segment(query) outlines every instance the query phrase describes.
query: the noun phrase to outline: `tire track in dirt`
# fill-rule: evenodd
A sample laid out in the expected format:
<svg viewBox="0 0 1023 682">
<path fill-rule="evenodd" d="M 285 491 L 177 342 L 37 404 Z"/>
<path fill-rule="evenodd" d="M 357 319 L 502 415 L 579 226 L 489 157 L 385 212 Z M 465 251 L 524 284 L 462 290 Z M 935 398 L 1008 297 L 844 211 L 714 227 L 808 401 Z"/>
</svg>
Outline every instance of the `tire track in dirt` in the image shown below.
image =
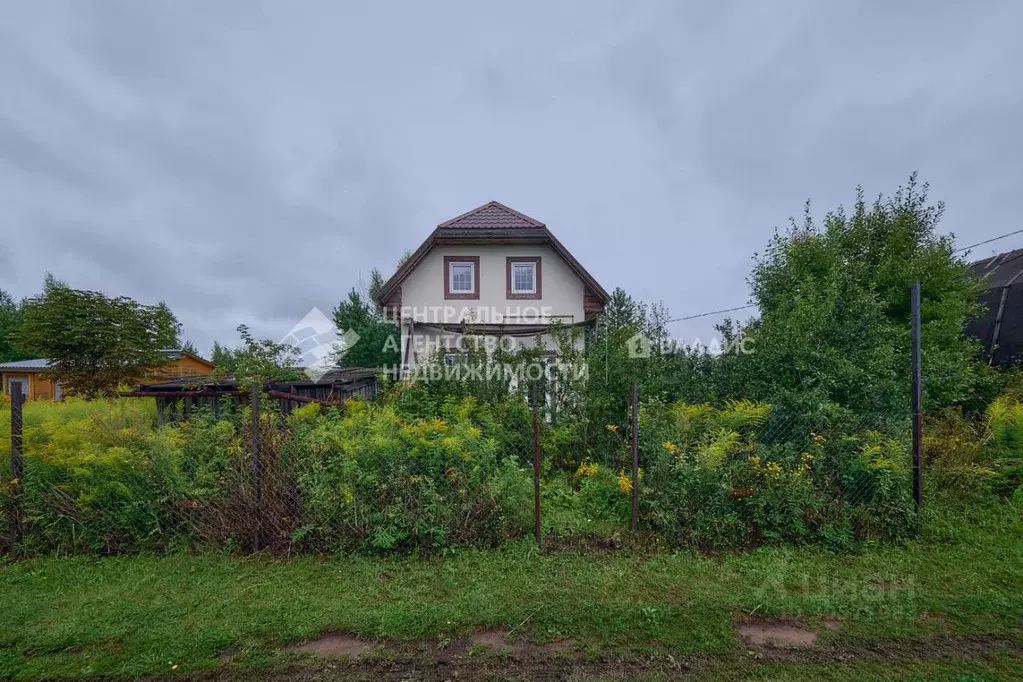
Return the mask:
<svg viewBox="0 0 1023 682">
<path fill-rule="evenodd" d="M 307 682 L 313 680 L 373 682 L 516 679 L 538 681 L 591 678 L 680 678 L 710 674 L 742 676 L 765 664 L 776 662 L 808 665 L 951 660 L 975 660 L 1005 655 L 1023 660 L 1023 641 L 991 636 L 953 636 L 820 644 L 796 648 L 744 644 L 732 654 L 681 655 L 666 649 L 653 648 L 642 652 L 626 650 L 591 654 L 561 643 L 554 646 L 519 642 L 507 643 L 491 630 L 447 643 L 446 639 L 414 643 L 360 642 L 358 656 L 320 656 L 282 661 L 271 669 L 259 670 L 226 668 L 190 678 L 198 682 L 219 681 Z M 341 646 L 356 651 L 349 640 Z"/>
</svg>

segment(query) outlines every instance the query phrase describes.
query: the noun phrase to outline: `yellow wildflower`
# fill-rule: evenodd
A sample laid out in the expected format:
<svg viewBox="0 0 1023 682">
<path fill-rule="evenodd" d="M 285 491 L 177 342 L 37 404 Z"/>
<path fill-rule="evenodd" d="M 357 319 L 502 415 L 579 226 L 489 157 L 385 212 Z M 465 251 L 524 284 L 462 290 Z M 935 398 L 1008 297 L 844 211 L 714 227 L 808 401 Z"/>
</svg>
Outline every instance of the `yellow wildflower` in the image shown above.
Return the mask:
<svg viewBox="0 0 1023 682">
<path fill-rule="evenodd" d="M 576 472 L 576 475 L 582 477 L 594 477 L 598 472 L 599 468 L 597 464 L 591 462 L 587 459 L 584 459 L 580 464 Z"/>
<path fill-rule="evenodd" d="M 666 441 L 662 444 L 666 451 L 675 456 L 679 456 L 681 453 L 681 449 L 677 445 L 670 441 Z"/>
<path fill-rule="evenodd" d="M 615 424 L 607 424 L 605 428 L 606 428 L 606 430 L 613 433 L 617 433 L 619 429 L 619 426 Z"/>
<path fill-rule="evenodd" d="M 624 494 L 629 494 L 632 492 L 633 488 L 631 479 L 625 474 L 624 470 L 621 470 L 618 475 L 617 480 L 617 484 L 620 491 Z"/>
</svg>

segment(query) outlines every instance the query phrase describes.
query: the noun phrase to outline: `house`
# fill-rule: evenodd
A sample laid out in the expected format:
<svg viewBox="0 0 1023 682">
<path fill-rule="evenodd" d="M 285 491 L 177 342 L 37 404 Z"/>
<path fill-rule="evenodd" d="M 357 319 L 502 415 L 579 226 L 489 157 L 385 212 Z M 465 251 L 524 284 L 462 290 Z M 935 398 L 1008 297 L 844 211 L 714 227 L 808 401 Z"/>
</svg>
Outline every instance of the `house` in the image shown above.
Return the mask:
<svg viewBox="0 0 1023 682">
<path fill-rule="evenodd" d="M 980 339 L 989 362 L 993 364 L 1009 364 L 1023 359 L 1023 249 L 998 254 L 970 264 L 970 273 L 983 281 L 984 289 L 979 300 L 987 306 L 986 312 L 967 326 L 967 333 Z"/>
<path fill-rule="evenodd" d="M 11 395 L 11 385 L 20 382 L 23 394 L 29 400 L 60 400 L 63 396 L 61 382 L 42 375 L 49 366 L 47 359 L 42 358 L 14 362 L 0 363 L 0 377 L 5 395 Z M 166 362 L 150 369 L 150 374 L 155 377 L 185 377 L 209 374 L 215 367 L 212 363 L 192 353 L 178 349 L 165 349 L 160 351 L 166 358 Z"/>
<path fill-rule="evenodd" d="M 493 200 L 484 205 L 439 224 L 378 291 L 375 299 L 387 316 L 400 324 L 403 374 L 439 354 L 449 361 L 466 351 L 469 331 L 475 340 L 484 339 L 490 350 L 499 346 L 507 350 L 534 345 L 538 337 L 545 353 L 554 354 L 557 344 L 551 333 L 552 326 L 581 331 L 593 326 L 609 297 L 605 290 L 543 223 Z M 583 333 L 574 342 L 581 348 Z"/>
</svg>

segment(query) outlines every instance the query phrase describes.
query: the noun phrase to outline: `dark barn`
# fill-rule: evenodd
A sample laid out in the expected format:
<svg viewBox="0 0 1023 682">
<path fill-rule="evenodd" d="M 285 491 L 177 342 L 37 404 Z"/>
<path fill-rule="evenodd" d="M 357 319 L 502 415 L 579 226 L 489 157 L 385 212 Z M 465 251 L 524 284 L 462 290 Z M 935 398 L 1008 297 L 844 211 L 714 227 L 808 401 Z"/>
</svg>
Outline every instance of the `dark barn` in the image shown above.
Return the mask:
<svg viewBox="0 0 1023 682">
<path fill-rule="evenodd" d="M 1023 359 L 1023 248 L 1000 254 L 972 263 L 970 269 L 972 274 L 983 281 L 985 288 L 979 299 L 987 306 L 986 312 L 967 326 L 967 333 L 982 340 L 986 356 L 992 364 L 1009 364 Z"/>
<path fill-rule="evenodd" d="M 247 401 L 249 394 L 232 377 L 196 376 L 141 385 L 136 390 L 123 395 L 156 398 L 159 423 L 187 418 L 192 409 L 208 408 L 215 416 L 219 415 L 223 399 L 228 398 L 235 403 Z M 306 378 L 294 381 L 275 381 L 264 384 L 263 391 L 277 402 L 282 413 L 290 413 L 295 407 L 312 402 L 337 406 L 350 397 L 375 398 L 380 388 L 379 368 L 332 368 L 317 381 Z"/>
</svg>

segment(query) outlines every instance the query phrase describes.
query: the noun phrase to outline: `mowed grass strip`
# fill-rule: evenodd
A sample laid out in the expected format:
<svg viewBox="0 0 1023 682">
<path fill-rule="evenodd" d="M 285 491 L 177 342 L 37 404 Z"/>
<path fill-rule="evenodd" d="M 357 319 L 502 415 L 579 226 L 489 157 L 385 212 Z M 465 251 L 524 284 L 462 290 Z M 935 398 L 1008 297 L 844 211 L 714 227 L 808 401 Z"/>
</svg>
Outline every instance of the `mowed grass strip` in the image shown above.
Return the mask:
<svg viewBox="0 0 1023 682">
<path fill-rule="evenodd" d="M 810 627 L 838 619 L 840 630 L 820 628 L 822 643 L 915 636 L 988 634 L 1023 640 L 1023 521 L 1019 509 L 1006 505 L 970 514 L 930 515 L 924 539 L 899 547 L 865 546 L 856 554 L 837 554 L 814 548 L 766 548 L 744 555 L 706 557 L 689 552 L 673 554 L 541 554 L 526 540 L 497 551 L 465 551 L 431 559 L 333 558 L 301 557 L 283 561 L 267 557 L 193 556 L 37 559 L 7 563 L 0 571 L 0 677 L 43 678 L 107 675 L 183 674 L 217 667 L 223 651 L 237 651 L 234 665 L 258 667 L 276 658 L 279 647 L 334 628 L 367 637 L 407 641 L 458 636 L 478 627 L 513 628 L 539 642 L 570 638 L 589 652 L 663 646 L 678 654 L 738 652 L 732 625 L 737 616 L 793 615 Z"/>
</svg>

